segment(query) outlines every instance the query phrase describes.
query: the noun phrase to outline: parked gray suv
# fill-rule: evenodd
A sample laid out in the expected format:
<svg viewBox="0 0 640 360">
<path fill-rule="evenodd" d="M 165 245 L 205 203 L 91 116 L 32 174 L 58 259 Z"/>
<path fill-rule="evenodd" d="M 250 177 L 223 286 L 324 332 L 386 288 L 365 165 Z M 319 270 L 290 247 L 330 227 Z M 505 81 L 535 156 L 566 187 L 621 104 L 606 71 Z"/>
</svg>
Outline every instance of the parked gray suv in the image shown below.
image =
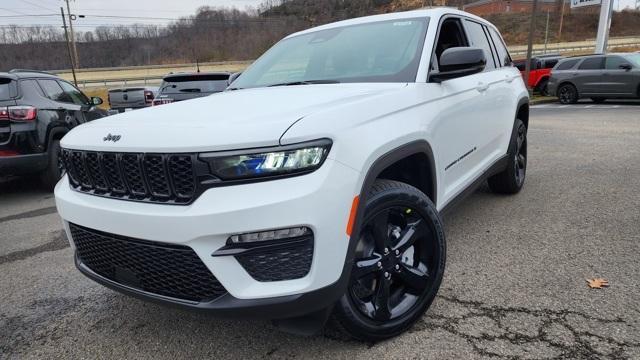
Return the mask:
<svg viewBox="0 0 640 360">
<path fill-rule="evenodd" d="M 561 103 L 566 104 L 576 103 L 581 98 L 590 98 L 596 103 L 602 102 L 609 98 L 640 98 L 640 53 L 619 53 L 604 55 L 593 55 L 568 58 L 561 61 L 553 68 L 548 85 L 549 93 L 558 97 Z"/>
</svg>

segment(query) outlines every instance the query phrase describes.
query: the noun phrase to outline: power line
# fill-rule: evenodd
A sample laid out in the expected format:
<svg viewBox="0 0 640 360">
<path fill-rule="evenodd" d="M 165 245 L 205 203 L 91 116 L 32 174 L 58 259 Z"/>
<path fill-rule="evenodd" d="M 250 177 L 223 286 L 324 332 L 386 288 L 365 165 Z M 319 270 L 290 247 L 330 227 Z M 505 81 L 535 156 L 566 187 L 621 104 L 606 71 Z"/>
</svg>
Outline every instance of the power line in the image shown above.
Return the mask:
<svg viewBox="0 0 640 360">
<path fill-rule="evenodd" d="M 28 14 L 21 12 L 10 9 L 4 8 L 0 8 L 0 10 L 4 10 L 12 13 L 23 15 L 28 15 Z"/>
<path fill-rule="evenodd" d="M 33 17 L 55 17 L 60 16 L 57 14 L 27 14 L 23 15 L 0 15 L 0 18 L 23 18 L 28 17 L 26 18 Z"/>
<path fill-rule="evenodd" d="M 32 2 L 28 0 L 21 0 L 24 2 L 31 5 L 36 7 L 40 9 L 40 8 L 44 8 L 50 10 L 56 10 L 54 9 L 49 7 L 42 4 L 37 4 Z"/>
</svg>

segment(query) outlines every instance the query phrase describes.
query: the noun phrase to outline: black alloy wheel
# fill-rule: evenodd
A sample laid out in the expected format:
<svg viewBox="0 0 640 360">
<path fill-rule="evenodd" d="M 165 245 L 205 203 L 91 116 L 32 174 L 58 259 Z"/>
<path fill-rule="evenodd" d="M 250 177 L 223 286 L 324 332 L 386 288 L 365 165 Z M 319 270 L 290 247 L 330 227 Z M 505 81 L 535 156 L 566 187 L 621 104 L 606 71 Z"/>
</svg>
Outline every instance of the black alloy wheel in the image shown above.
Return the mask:
<svg viewBox="0 0 640 360">
<path fill-rule="evenodd" d="M 507 164 L 504 170 L 492 176 L 488 180 L 488 184 L 491 190 L 496 193 L 507 194 L 514 194 L 519 192 L 523 187 L 525 180 L 527 168 L 527 128 L 522 120 L 516 119 L 515 121 L 508 152 L 506 156 Z"/>
<path fill-rule="evenodd" d="M 358 234 L 350 280 L 346 293 L 335 306 L 332 321 L 339 331 L 350 338 L 374 342 L 394 337 L 412 326 L 428 308 L 435 297 L 440 285 L 444 272 L 446 252 L 443 227 L 436 207 L 426 195 L 414 187 L 404 183 L 388 180 L 377 180 L 369 193 L 366 201 L 365 212 Z"/>
<path fill-rule="evenodd" d="M 578 100 L 578 94 L 577 90 L 574 85 L 568 84 L 563 84 L 558 90 L 558 96 L 560 103 L 565 104 L 575 104 Z"/>
<path fill-rule="evenodd" d="M 382 322 L 400 317 L 416 304 L 426 288 L 430 286 L 433 280 L 430 276 L 430 270 L 433 266 L 434 259 L 430 256 L 429 239 L 433 237 L 432 231 L 427 227 L 425 220 L 411 207 L 393 206 L 381 210 L 367 220 L 357 250 L 357 259 L 354 265 L 349 293 L 352 300 L 363 314 L 372 320 Z"/>
<path fill-rule="evenodd" d="M 526 131 L 526 127 L 523 125 L 518 128 L 516 140 L 516 146 L 514 164 L 514 171 L 516 183 L 518 187 L 522 186 L 524 182 L 526 173 L 527 157 L 527 148 Z"/>
</svg>

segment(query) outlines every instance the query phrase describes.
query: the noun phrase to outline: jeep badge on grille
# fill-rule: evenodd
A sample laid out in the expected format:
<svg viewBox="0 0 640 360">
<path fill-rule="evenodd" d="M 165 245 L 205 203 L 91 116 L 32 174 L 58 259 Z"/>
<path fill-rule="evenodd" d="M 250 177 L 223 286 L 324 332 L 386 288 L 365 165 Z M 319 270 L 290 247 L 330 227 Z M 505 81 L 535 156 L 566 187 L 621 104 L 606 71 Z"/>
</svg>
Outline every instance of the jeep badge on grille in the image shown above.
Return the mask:
<svg viewBox="0 0 640 360">
<path fill-rule="evenodd" d="M 106 137 L 103 138 L 103 141 L 111 141 L 115 143 L 121 139 L 121 135 L 113 135 L 109 133 Z"/>
</svg>

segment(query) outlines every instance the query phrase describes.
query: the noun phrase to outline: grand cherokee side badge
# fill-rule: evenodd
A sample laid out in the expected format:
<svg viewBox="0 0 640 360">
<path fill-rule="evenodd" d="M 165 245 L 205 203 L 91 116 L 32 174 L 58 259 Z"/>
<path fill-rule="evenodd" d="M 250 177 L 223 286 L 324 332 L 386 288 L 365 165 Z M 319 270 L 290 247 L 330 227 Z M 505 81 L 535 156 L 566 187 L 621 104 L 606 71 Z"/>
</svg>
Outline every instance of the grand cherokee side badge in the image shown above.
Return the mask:
<svg viewBox="0 0 640 360">
<path fill-rule="evenodd" d="M 106 137 L 103 138 L 103 141 L 111 141 L 115 143 L 121 139 L 121 135 L 113 135 L 109 133 Z"/>
</svg>

